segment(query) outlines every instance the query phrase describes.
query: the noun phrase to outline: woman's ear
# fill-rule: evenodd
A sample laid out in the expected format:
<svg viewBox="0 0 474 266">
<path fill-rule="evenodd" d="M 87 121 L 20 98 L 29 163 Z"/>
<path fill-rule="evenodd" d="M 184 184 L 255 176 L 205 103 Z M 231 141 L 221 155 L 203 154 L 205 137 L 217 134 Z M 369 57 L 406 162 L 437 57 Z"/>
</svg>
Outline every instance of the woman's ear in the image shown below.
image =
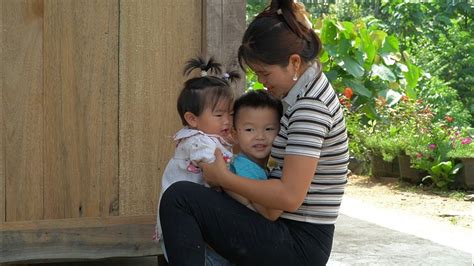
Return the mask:
<svg viewBox="0 0 474 266">
<path fill-rule="evenodd" d="M 189 127 L 193 128 L 197 128 L 197 118 L 193 113 L 189 112 L 185 112 L 184 117 L 185 120 L 189 126 Z"/>
<path fill-rule="evenodd" d="M 299 70 L 300 70 L 302 61 L 300 56 L 297 54 L 292 54 L 289 59 L 289 64 L 297 74 Z"/>
</svg>

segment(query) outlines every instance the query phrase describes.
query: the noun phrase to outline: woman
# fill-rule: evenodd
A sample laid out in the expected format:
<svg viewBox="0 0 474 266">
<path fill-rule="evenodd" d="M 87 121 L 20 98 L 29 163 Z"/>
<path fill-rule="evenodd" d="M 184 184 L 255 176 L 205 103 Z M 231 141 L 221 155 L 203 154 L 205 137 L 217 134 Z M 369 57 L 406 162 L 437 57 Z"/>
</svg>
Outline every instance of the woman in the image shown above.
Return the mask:
<svg viewBox="0 0 474 266">
<path fill-rule="evenodd" d="M 171 265 L 204 265 L 204 248 L 206 243 L 230 262 L 239 265 L 324 265 L 329 258 L 336 221 L 346 182 L 348 159 L 348 143 L 344 118 L 337 96 L 317 62 L 317 56 L 321 49 L 321 42 L 312 29 L 302 4 L 287 0 L 273 0 L 268 8 L 259 14 L 246 30 L 238 55 L 242 68 L 251 68 L 270 93 L 282 99 L 285 107 L 285 113 L 280 122 L 282 128 L 273 143 L 272 156 L 277 165 L 270 173 L 269 180 L 259 181 L 240 177 L 230 172 L 221 157 L 211 164 L 200 164 L 207 182 L 244 196 L 252 202 L 268 209 L 272 214 L 269 220 L 250 210 L 223 193 L 187 182 L 180 182 L 173 185 L 163 195 L 160 209 L 161 221 Z"/>
</svg>

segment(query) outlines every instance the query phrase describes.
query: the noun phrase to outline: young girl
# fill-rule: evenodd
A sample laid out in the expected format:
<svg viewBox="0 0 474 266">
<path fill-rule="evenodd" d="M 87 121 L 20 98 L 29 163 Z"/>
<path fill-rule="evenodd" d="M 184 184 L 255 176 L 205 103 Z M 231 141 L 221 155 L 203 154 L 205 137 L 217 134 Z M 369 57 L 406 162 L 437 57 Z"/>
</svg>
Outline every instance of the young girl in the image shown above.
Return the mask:
<svg viewBox="0 0 474 266">
<path fill-rule="evenodd" d="M 160 211 L 170 262 L 175 265 L 203 265 L 205 256 L 204 243 L 208 244 L 229 261 L 238 265 L 326 265 L 331 252 L 334 230 L 347 179 L 347 168 L 349 159 L 347 134 L 342 110 L 336 94 L 317 61 L 317 57 L 321 50 L 321 42 L 311 27 L 303 5 L 292 0 L 272 0 L 269 6 L 254 19 L 245 32 L 238 54 L 241 65 L 252 69 L 270 93 L 283 100 L 285 111 L 280 123 L 280 131 L 273 142 L 271 154 L 277 165 L 270 173 L 268 180 L 254 180 L 234 174 L 228 170 L 223 160 L 217 156 L 214 163 L 200 165 L 207 181 L 240 195 L 270 210 L 280 211 L 281 215 L 276 221 L 270 221 L 222 193 L 188 182 L 175 183 L 163 195 Z"/>
<path fill-rule="evenodd" d="M 234 96 L 230 83 L 240 76 L 235 72 L 226 73 L 221 76 L 221 65 L 212 59 L 207 62 L 201 57 L 187 61 L 184 71 L 184 75 L 189 75 L 193 70 L 198 69 L 201 76 L 192 78 L 186 81 L 177 101 L 177 109 L 184 127 L 175 134 L 174 139 L 176 146 L 174 155 L 167 164 L 162 177 L 162 185 L 160 198 L 170 185 L 179 181 L 189 181 L 200 185 L 209 186 L 204 180 L 198 163 L 205 162 L 209 163 L 215 160 L 214 152 L 218 148 L 222 153 L 225 161 L 229 162 L 232 156 L 231 144 L 226 141 L 231 137 L 232 121 L 232 107 Z M 159 214 L 158 213 L 155 240 L 162 239 Z"/>
<path fill-rule="evenodd" d="M 198 162 L 213 162 L 215 158 L 213 151 L 217 148 L 221 150 L 226 161 L 229 162 L 232 155 L 231 144 L 226 141 L 231 137 L 232 119 L 232 107 L 234 94 L 230 83 L 239 77 L 236 72 L 225 73 L 222 77 L 210 75 L 212 74 L 221 75 L 220 64 L 211 59 L 206 63 L 203 58 L 196 58 L 188 61 L 183 74 L 188 75 L 197 68 L 200 72 L 200 77 L 195 77 L 186 81 L 177 101 L 177 109 L 184 127 L 175 134 L 176 149 L 174 156 L 168 163 L 162 176 L 162 194 L 172 184 L 179 181 L 189 181 L 203 185 L 207 185 L 204 181 L 201 170 L 198 166 Z"/>
</svg>

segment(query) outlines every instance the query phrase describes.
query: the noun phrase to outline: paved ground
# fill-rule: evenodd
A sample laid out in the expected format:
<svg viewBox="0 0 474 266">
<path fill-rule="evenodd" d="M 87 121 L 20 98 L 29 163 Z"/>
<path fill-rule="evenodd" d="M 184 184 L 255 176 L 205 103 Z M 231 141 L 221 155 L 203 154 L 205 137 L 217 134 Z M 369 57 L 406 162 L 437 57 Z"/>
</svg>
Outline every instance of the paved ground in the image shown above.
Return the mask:
<svg viewBox="0 0 474 266">
<path fill-rule="evenodd" d="M 474 231 L 429 220 L 419 217 L 396 211 L 377 208 L 353 199 L 344 198 L 341 213 L 336 228 L 336 234 L 331 257 L 328 265 L 444 265 L 473 265 L 474 237 Z"/>
<path fill-rule="evenodd" d="M 336 225 L 336 233 L 331 257 L 328 266 L 352 265 L 446 265 L 473 265 L 474 243 L 474 231 L 457 226 L 446 224 L 394 210 L 377 208 L 361 201 L 345 197 L 341 209 L 341 214 Z M 46 264 L 41 265 L 66 266 L 146 266 L 157 265 L 157 257 L 146 257 L 142 258 L 114 259 L 91 262 L 85 262 Z"/>
</svg>

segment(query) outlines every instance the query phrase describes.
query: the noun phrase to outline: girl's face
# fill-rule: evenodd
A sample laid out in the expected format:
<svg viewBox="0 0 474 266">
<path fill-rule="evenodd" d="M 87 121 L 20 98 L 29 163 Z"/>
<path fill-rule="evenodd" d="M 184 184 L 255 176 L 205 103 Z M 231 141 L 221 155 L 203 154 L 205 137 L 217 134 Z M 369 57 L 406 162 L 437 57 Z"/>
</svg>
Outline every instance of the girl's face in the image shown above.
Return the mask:
<svg viewBox="0 0 474 266">
<path fill-rule="evenodd" d="M 296 82 L 293 78 L 295 72 L 292 68 L 290 63 L 287 67 L 282 67 L 278 65 L 268 65 L 262 63 L 250 65 L 250 68 L 256 73 L 259 82 L 263 84 L 271 94 L 280 99 L 285 97 Z"/>
<path fill-rule="evenodd" d="M 224 99 L 220 99 L 217 104 L 213 111 L 212 106 L 206 107 L 203 112 L 199 116 L 195 116 L 190 126 L 199 130 L 207 134 L 219 135 L 226 139 L 229 137 L 230 131 L 232 127 L 232 107 L 229 101 Z"/>
<path fill-rule="evenodd" d="M 238 116 L 237 116 L 234 134 L 234 141 L 239 145 L 240 151 L 249 157 L 249 158 L 263 166 L 267 164 L 268 157 L 271 151 L 272 143 L 279 130 L 279 123 L 278 112 L 272 108 L 264 107 L 260 108 L 246 107 L 242 107 L 238 112 Z"/>
</svg>

